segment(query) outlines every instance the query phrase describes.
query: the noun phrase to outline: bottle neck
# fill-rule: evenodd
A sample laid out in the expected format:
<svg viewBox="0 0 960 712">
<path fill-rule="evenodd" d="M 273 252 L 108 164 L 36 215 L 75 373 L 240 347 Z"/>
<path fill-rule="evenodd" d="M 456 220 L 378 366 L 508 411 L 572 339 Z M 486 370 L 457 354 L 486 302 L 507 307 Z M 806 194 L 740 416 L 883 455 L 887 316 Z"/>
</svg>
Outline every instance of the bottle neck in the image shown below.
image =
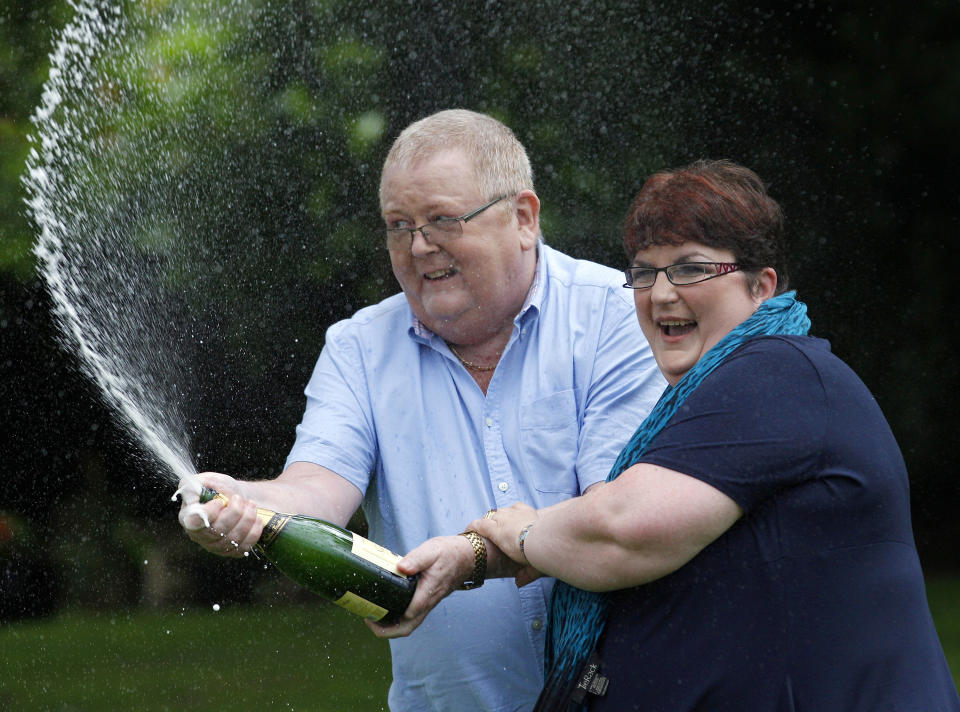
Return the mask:
<svg viewBox="0 0 960 712">
<path fill-rule="evenodd" d="M 215 499 L 220 501 L 225 507 L 229 501 L 226 496 L 211 488 L 203 487 L 198 500 L 202 503 L 206 503 Z M 257 507 L 257 516 L 265 526 L 278 514 L 275 511 L 260 507 Z"/>
</svg>

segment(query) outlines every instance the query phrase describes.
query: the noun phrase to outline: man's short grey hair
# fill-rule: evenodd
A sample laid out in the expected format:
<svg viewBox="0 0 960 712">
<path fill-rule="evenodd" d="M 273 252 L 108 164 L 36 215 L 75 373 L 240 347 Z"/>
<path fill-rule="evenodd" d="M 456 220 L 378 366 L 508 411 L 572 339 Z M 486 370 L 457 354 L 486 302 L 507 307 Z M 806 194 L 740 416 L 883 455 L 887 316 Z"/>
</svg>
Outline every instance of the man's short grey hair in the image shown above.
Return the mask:
<svg viewBox="0 0 960 712">
<path fill-rule="evenodd" d="M 491 116 L 467 110 L 457 109 L 441 111 L 414 122 L 401 132 L 394 142 L 385 160 L 382 176 L 391 165 L 408 166 L 448 149 L 461 149 L 470 158 L 482 200 L 490 200 L 505 195 L 514 195 L 526 189 L 533 190 L 533 173 L 525 150 L 510 128 Z M 380 194 L 381 206 L 383 199 L 383 180 L 381 176 Z M 464 166 L 466 172 L 471 166 Z"/>
</svg>

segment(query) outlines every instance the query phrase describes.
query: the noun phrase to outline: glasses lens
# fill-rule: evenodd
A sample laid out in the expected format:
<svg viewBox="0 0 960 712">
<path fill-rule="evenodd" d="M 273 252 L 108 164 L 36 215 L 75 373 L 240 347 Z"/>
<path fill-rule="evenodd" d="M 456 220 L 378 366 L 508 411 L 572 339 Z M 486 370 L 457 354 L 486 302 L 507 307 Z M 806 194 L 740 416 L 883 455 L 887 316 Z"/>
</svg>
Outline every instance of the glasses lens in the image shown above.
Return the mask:
<svg viewBox="0 0 960 712">
<path fill-rule="evenodd" d="M 440 241 L 447 240 L 458 237 L 462 234 L 462 227 L 459 219 L 455 218 L 440 218 L 422 227 L 422 232 L 427 239 L 433 241 Z"/>
<path fill-rule="evenodd" d="M 389 250 L 397 249 L 410 242 L 410 231 L 405 229 L 386 229 L 386 245 Z"/>
<path fill-rule="evenodd" d="M 628 268 L 625 272 L 626 280 L 628 285 L 634 288 L 643 288 L 648 287 L 652 284 L 656 274 L 655 270 L 643 268 Z"/>
<path fill-rule="evenodd" d="M 386 244 L 389 249 L 398 249 L 409 247 L 416 232 L 420 231 L 425 239 L 434 243 L 443 242 L 458 237 L 462 234 L 462 227 L 459 218 L 441 218 L 416 229 L 398 228 L 386 228 Z"/>
<path fill-rule="evenodd" d="M 707 263 L 683 263 L 669 266 L 667 272 L 670 281 L 678 285 L 690 284 L 702 281 L 716 274 L 713 264 Z"/>
</svg>

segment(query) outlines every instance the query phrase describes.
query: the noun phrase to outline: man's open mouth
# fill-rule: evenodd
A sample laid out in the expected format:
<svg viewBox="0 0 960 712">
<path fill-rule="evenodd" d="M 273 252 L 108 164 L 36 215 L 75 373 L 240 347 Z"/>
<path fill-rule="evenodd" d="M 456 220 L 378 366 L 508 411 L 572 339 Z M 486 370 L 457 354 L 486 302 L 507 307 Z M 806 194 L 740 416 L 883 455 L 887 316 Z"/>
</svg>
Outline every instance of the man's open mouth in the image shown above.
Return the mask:
<svg viewBox="0 0 960 712">
<path fill-rule="evenodd" d="M 431 281 L 441 280 L 457 274 L 458 270 L 453 267 L 449 267 L 440 269 L 422 274 L 424 278 Z"/>
</svg>

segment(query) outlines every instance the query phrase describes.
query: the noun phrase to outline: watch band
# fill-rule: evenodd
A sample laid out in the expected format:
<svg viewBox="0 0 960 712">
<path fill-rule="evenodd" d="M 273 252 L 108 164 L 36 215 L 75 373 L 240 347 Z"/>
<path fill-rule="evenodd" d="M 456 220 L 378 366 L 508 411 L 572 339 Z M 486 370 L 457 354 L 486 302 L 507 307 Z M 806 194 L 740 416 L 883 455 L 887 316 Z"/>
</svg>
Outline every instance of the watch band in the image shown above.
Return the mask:
<svg viewBox="0 0 960 712">
<path fill-rule="evenodd" d="M 474 553 L 474 567 L 472 573 L 471 578 L 461 584 L 461 590 L 468 590 L 481 587 L 485 579 L 487 563 L 487 550 L 486 545 L 482 537 L 475 531 L 461 532 L 460 536 L 466 537 L 473 547 Z"/>
</svg>

